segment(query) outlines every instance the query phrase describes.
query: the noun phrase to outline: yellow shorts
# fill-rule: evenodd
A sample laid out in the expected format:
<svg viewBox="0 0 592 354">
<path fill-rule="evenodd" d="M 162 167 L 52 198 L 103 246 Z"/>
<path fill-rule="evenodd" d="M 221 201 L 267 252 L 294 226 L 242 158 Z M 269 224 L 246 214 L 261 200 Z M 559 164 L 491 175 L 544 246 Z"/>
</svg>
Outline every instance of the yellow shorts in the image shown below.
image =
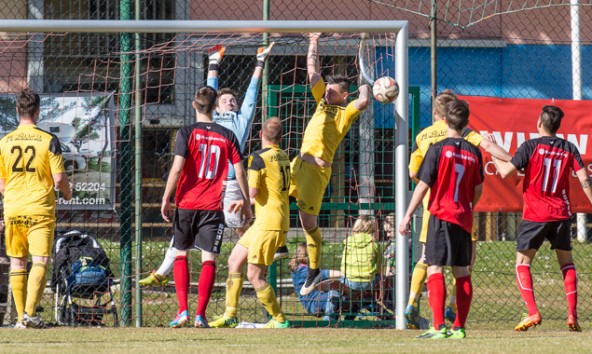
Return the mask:
<svg viewBox="0 0 592 354">
<path fill-rule="evenodd" d="M 428 202 L 430 193 L 428 189 L 428 192 L 422 201 L 423 209 L 422 222 L 420 235 L 419 242 L 426 244 L 425 243 L 427 239 L 427 235 L 429 219 L 431 215 L 428 210 Z M 474 222 L 472 227 L 471 238 L 473 242 L 477 241 L 478 239 L 477 227 L 477 223 Z"/>
<path fill-rule="evenodd" d="M 248 256 L 247 260 L 249 264 L 255 264 L 269 266 L 274 262 L 274 255 L 277 249 L 281 245 L 285 245 L 287 231 L 275 230 L 258 230 L 252 227 L 239 239 L 238 243 L 248 249 Z"/>
<path fill-rule="evenodd" d="M 291 161 L 291 175 L 290 196 L 296 198 L 299 209 L 306 214 L 315 215 L 319 215 L 324 194 L 329 182 L 331 175 L 331 167 L 322 167 L 302 161 L 299 155 Z"/>
<path fill-rule="evenodd" d="M 5 217 L 5 227 L 6 247 L 7 255 L 16 258 L 24 257 L 29 255 L 44 257 L 51 257 L 51 253 L 53 245 L 55 225 L 56 225 L 55 219 L 47 216 L 17 216 L 13 217 Z"/>
</svg>

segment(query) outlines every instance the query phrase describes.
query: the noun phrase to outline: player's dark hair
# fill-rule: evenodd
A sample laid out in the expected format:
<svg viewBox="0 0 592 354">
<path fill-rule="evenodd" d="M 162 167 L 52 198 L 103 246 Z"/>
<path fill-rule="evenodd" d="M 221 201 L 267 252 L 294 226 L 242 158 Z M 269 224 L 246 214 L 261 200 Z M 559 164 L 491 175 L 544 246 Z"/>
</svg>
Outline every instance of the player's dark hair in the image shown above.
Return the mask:
<svg viewBox="0 0 592 354">
<path fill-rule="evenodd" d="M 238 99 L 237 92 L 232 89 L 228 88 L 223 88 L 219 90 L 218 91 L 216 102 L 217 103 L 221 96 L 224 95 L 229 94 L 233 96 L 238 102 Z"/>
<path fill-rule="evenodd" d="M 446 121 L 449 127 L 457 131 L 461 131 L 465 127 L 468 125 L 469 117 L 469 106 L 467 102 L 463 100 L 455 100 L 449 104 L 446 114 Z"/>
<path fill-rule="evenodd" d="M 342 75 L 332 75 L 334 76 L 329 76 L 326 78 L 327 84 L 337 84 L 340 88 L 342 92 L 349 92 L 350 88 L 351 82 L 346 76 Z"/>
<path fill-rule="evenodd" d="M 280 144 L 283 133 L 283 128 L 280 119 L 277 117 L 272 117 L 264 122 L 262 126 L 262 133 L 264 137 L 268 140 L 273 143 Z"/>
<path fill-rule="evenodd" d="M 40 108 L 40 96 L 36 92 L 29 88 L 24 88 L 18 95 L 16 101 L 16 107 L 19 115 L 26 116 L 30 118 L 34 118 L 36 113 Z"/>
<path fill-rule="evenodd" d="M 553 134 L 557 132 L 560 127 L 562 118 L 564 117 L 564 112 L 557 106 L 548 105 L 543 107 L 540 117 L 541 122 L 543 126 L 549 133 Z"/>
<path fill-rule="evenodd" d="M 194 101 L 197 111 L 202 114 L 211 115 L 215 106 L 217 94 L 215 89 L 209 86 L 202 86 L 197 89 Z"/>
</svg>

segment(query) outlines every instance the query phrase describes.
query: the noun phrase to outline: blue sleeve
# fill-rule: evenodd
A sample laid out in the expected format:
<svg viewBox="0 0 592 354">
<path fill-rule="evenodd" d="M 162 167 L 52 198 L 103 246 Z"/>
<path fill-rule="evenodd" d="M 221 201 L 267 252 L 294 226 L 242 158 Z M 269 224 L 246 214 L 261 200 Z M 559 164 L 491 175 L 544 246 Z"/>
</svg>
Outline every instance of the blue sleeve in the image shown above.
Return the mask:
<svg viewBox="0 0 592 354">
<path fill-rule="evenodd" d="M 219 80 L 219 78 L 217 77 L 209 78 L 208 76 L 207 81 L 207 85 L 215 89 L 216 90 L 218 90 Z"/>
<path fill-rule="evenodd" d="M 260 78 L 252 77 L 248 88 L 242 103 L 240 111 L 239 120 L 241 120 L 237 123 L 241 125 L 242 131 L 244 135 L 244 139 L 240 139 L 240 143 L 244 144 L 254 118 L 257 103 L 257 99 L 259 87 Z"/>
</svg>

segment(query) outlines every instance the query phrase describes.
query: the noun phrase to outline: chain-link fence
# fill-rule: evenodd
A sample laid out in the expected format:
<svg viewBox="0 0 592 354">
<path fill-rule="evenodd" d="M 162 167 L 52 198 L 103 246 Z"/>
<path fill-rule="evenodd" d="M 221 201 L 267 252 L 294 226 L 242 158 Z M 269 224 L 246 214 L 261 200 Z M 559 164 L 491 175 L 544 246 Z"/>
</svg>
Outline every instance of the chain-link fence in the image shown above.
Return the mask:
<svg viewBox="0 0 592 354">
<path fill-rule="evenodd" d="M 195 118 L 191 103 L 196 87 L 206 82 L 208 48 L 222 43 L 227 49 L 219 67 L 220 87 L 232 87 L 243 99 L 255 66 L 255 52 L 267 41 L 277 42 L 261 79 L 254 121 L 245 154 L 260 148 L 259 132 L 263 118 L 279 115 L 287 132 L 281 144 L 292 158 L 297 154 L 306 122 L 315 106 L 306 80 L 306 34 L 272 34 L 268 36 L 239 34 L 109 34 L 81 33 L 5 33 L 0 41 L 0 87 L 5 99 L 0 101 L 2 132 L 10 131 L 17 123 L 11 96 L 26 84 L 44 95 L 45 128 L 59 136 L 70 155 L 64 154 L 75 193 L 75 203 L 58 208 L 58 229 L 83 230 L 96 238 L 107 252 L 116 281 L 111 288 L 123 325 L 137 321 L 137 302 L 141 304 L 143 326 L 164 326 L 174 315 L 177 308 L 173 283 L 143 289 L 142 297 L 136 295 L 136 273 L 142 278 L 160 267 L 172 235 L 170 225 L 160 217 L 160 203 L 173 154 L 175 131 Z M 421 1 L 415 8 L 398 1 L 358 1 L 314 4 L 306 1 L 271 1 L 251 6 L 239 1 L 222 1 L 206 4 L 184 0 L 140 1 L 139 19 L 182 20 L 410 20 L 409 70 L 411 135 L 431 123 L 431 98 L 430 23 L 437 23 L 437 90 L 450 89 L 464 95 L 528 98 L 572 98 L 570 32 L 570 7 L 563 3 L 536 9 L 492 16 L 476 7 L 469 11 L 459 6 L 438 7 L 434 21 L 430 18 L 431 2 Z M 392 111 L 376 102 L 354 125 L 340 147 L 334 161 L 331 181 L 325 196 L 320 221 L 324 239 L 323 268 L 340 270 L 344 243 L 360 210 L 371 210 L 377 218 L 376 243 L 384 246 L 387 242 L 382 226 L 386 215 L 394 211 L 394 127 Z M 523 306 L 514 279 L 514 242 L 520 216 L 513 213 L 484 213 L 476 216 L 479 227 L 478 257 L 474 271 L 475 295 L 470 320 L 505 321 L 519 317 Z M 90 1 L 37 0 L 20 2 L 4 9 L 2 18 L 73 19 L 115 20 L 135 18 L 133 2 L 112 0 Z M 544 246 L 533 267 L 537 298 L 547 318 L 563 319 L 565 311 L 563 285 L 553 254 Z M 319 49 L 324 76 L 340 72 L 357 83 L 359 35 L 336 33 L 323 36 Z M 390 319 L 395 299 L 392 278 L 361 297 L 351 296 L 341 307 L 343 318 Z M 270 273 L 284 310 L 295 323 L 323 319 L 305 311 L 294 291 L 288 261 L 281 261 Z M 218 259 L 217 283 L 207 312 L 210 318 L 223 313 L 228 254 L 239 237 L 227 228 L 222 254 Z M 240 311 L 242 321 L 263 322 L 267 317 L 251 289 L 245 284 Z M 580 293 L 590 291 L 588 244 L 574 243 L 574 253 L 579 273 Z M 392 66 L 392 37 L 388 34 L 376 34 L 371 43 L 375 56 Z M 293 204 L 288 245 L 292 255 L 304 237 Z M 196 279 L 200 269 L 199 252 L 192 252 L 189 258 L 192 277 L 190 303 L 193 310 L 196 303 Z M 54 322 L 56 310 L 53 291 L 47 290 L 41 305 L 46 320 Z M 580 22 L 583 64 L 589 54 L 590 20 Z M 580 296 L 580 317 L 589 321 L 590 301 Z M 135 115 L 141 119 L 142 144 L 136 144 Z M 581 17 L 588 20 L 592 10 L 587 6 L 581 6 Z M 71 133 L 55 122 L 75 127 Z M 582 78 L 590 75 L 584 64 Z M 382 71 L 374 74 L 380 76 L 395 73 Z"/>
</svg>

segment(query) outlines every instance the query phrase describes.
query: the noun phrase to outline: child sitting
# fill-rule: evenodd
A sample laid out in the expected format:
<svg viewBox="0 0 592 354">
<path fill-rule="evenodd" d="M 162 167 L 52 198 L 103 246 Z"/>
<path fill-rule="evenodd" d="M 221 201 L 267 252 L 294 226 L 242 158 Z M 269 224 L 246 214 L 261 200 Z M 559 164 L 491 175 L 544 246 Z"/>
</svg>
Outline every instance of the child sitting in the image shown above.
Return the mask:
<svg viewBox="0 0 592 354">
<path fill-rule="evenodd" d="M 382 259 L 382 255 L 376 235 L 376 224 L 373 216 L 363 215 L 358 217 L 352 229 L 353 233 L 344 240 L 344 246 L 341 264 L 342 283 L 352 290 L 368 290 L 372 288 L 380 274 Z"/>
</svg>

